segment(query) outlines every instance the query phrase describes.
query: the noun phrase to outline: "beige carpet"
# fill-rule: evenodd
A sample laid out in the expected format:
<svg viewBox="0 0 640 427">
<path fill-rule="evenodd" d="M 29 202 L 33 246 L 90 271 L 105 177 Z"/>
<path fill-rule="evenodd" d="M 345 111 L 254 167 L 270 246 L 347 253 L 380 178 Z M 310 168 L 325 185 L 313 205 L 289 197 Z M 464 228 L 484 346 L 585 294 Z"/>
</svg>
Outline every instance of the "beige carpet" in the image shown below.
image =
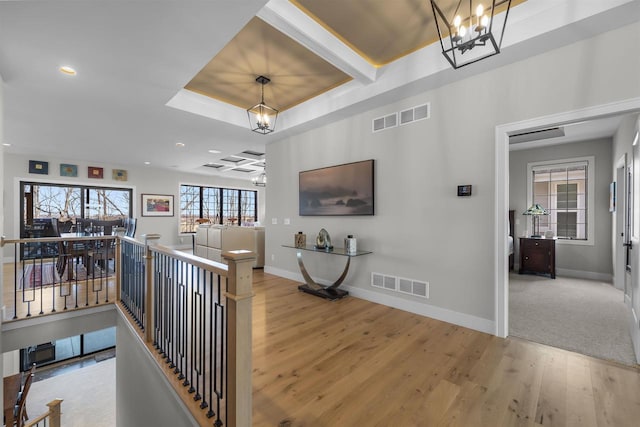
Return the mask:
<svg viewBox="0 0 640 427">
<path fill-rule="evenodd" d="M 34 382 L 28 396 L 27 405 L 28 413 L 31 419 L 47 411 L 47 403 L 56 398 L 65 399 L 62 403 L 62 425 L 66 427 L 112 427 L 116 425 L 115 366 L 117 358 L 111 358 L 102 362 L 51 378 Z"/>
<path fill-rule="evenodd" d="M 628 310 L 623 301 L 623 293 L 610 284 L 597 281 L 560 277 L 553 279 L 540 276 L 511 274 L 509 290 L 509 331 L 510 335 L 604 359 L 616 361 L 628 365 L 634 365 L 636 361 L 628 325 Z"/>
</svg>

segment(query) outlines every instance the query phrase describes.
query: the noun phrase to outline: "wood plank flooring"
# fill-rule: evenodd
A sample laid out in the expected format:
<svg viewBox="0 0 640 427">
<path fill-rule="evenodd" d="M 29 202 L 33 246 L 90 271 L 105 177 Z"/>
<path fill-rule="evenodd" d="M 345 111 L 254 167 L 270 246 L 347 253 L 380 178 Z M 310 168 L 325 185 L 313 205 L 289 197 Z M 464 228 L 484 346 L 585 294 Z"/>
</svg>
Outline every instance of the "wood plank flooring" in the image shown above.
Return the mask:
<svg viewBox="0 0 640 427">
<path fill-rule="evenodd" d="M 14 263 L 4 263 L 2 270 L 3 278 L 2 301 L 5 308 L 3 322 L 13 321 L 14 315 L 19 319 L 24 319 L 29 315 L 34 316 L 47 315 L 67 310 L 85 308 L 112 303 L 116 301 L 115 276 L 92 276 L 86 280 L 78 280 L 58 282 L 54 285 L 38 286 L 34 289 L 23 291 L 19 288 L 16 294 L 14 289 L 15 283 L 15 274 Z M 22 270 L 18 267 L 18 275 Z"/>
<path fill-rule="evenodd" d="M 640 426 L 640 370 L 519 339 L 503 339 L 351 297 L 331 302 L 297 291 L 297 283 L 254 270 L 253 351 L 253 412 L 254 426 L 515 426 Z"/>
</svg>

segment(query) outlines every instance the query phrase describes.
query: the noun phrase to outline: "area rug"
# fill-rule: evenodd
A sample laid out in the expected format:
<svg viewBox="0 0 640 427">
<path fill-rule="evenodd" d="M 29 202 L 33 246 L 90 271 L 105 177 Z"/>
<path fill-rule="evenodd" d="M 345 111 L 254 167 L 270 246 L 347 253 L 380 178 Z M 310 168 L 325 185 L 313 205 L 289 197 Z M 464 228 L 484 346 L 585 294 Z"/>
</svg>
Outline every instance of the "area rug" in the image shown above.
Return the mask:
<svg viewBox="0 0 640 427">
<path fill-rule="evenodd" d="M 58 283 L 73 281 L 80 281 L 88 279 L 106 277 L 113 275 L 113 271 L 110 267 L 106 272 L 96 264 L 94 271 L 89 275 L 86 268 L 83 264 L 78 263 L 67 267 L 61 279 L 56 269 L 55 263 L 49 262 L 45 263 L 33 263 L 27 264 L 19 275 L 19 289 L 28 290 L 35 288 L 51 286 Z M 69 279 L 69 267 L 73 269 L 73 273 Z"/>
<path fill-rule="evenodd" d="M 55 283 L 60 282 L 60 278 L 55 268 L 55 264 L 50 262 L 46 263 L 41 263 L 40 262 L 27 264 L 19 275 L 19 289 L 23 289 L 27 290 L 36 287 L 49 286 Z"/>
<path fill-rule="evenodd" d="M 625 304 L 623 293 L 608 283 L 596 281 L 562 277 L 554 279 L 537 276 L 511 274 L 510 278 L 509 309 L 509 331 L 510 335 L 599 358 L 634 366 L 636 361 L 628 325 L 628 309 Z"/>
</svg>

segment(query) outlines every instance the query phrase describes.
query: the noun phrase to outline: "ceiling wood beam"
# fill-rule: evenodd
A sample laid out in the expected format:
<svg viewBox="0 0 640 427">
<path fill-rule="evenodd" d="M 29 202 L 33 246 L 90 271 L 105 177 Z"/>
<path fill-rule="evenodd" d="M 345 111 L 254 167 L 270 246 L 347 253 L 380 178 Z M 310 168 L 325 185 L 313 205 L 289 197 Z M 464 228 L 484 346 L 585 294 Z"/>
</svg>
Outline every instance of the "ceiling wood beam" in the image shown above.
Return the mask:
<svg viewBox="0 0 640 427">
<path fill-rule="evenodd" d="M 290 2 L 285 0 L 271 0 L 258 12 L 257 16 L 272 26 L 307 48 L 356 80 L 366 84 L 374 82 L 377 76 L 377 69 L 315 21 Z"/>
</svg>

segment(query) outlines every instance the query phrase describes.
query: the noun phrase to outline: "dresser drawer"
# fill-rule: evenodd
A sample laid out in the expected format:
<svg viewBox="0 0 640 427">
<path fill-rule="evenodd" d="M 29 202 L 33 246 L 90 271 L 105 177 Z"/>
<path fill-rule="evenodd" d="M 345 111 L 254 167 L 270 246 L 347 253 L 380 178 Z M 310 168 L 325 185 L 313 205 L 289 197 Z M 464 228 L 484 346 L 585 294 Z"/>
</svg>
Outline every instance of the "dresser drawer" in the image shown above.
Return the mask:
<svg viewBox="0 0 640 427">
<path fill-rule="evenodd" d="M 528 273 L 547 274 L 555 279 L 555 239 L 520 238 L 520 267 L 519 274 Z"/>
</svg>

